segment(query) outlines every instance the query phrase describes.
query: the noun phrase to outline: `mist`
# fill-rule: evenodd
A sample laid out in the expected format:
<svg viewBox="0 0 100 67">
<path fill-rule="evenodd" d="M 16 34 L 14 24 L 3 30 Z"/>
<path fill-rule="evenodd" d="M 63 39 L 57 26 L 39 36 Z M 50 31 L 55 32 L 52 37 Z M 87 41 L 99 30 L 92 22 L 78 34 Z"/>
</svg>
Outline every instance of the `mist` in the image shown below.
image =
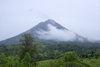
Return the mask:
<svg viewBox="0 0 100 67">
<path fill-rule="evenodd" d="M 48 31 L 45 31 L 41 29 L 38 31 L 36 31 L 36 33 L 39 34 L 38 38 L 46 40 L 50 40 L 63 41 L 74 41 L 76 38 L 76 34 L 68 30 L 62 29 L 58 29 L 50 24 L 46 25 L 48 26 Z"/>
</svg>

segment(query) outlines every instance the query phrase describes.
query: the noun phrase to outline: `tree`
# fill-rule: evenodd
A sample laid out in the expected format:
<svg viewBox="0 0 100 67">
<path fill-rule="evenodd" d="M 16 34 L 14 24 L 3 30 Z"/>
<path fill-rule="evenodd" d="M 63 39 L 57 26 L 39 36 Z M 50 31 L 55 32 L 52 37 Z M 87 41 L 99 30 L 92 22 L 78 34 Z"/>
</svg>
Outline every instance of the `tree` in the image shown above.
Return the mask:
<svg viewBox="0 0 100 67">
<path fill-rule="evenodd" d="M 29 53 L 32 59 L 31 63 L 32 62 L 33 64 L 33 61 L 35 66 L 36 64 L 36 56 L 38 52 L 38 50 L 37 45 L 39 45 L 34 43 L 33 45 L 33 42 L 35 42 L 33 36 L 32 38 L 30 34 L 25 34 L 21 36 L 24 38 L 19 41 L 23 43 L 20 44 L 20 47 L 19 56 L 21 60 L 23 59 L 27 52 Z"/>
<path fill-rule="evenodd" d="M 58 52 L 60 51 L 56 50 L 55 49 L 54 54 L 55 59 L 60 58 L 62 54 L 62 51 Z"/>
<path fill-rule="evenodd" d="M 32 59 L 29 53 L 27 52 L 25 56 L 24 55 L 24 59 L 20 62 L 22 62 L 21 67 L 32 67 L 32 64 L 30 63 Z"/>
</svg>

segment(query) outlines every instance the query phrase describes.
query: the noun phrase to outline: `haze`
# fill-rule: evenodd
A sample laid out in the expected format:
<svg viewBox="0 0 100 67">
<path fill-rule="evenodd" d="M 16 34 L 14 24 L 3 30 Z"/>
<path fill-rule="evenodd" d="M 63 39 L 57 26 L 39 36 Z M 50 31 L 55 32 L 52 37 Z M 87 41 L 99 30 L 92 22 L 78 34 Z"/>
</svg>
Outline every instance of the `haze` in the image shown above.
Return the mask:
<svg viewBox="0 0 100 67">
<path fill-rule="evenodd" d="M 39 23 L 48 19 L 52 19 L 68 29 L 78 34 L 91 40 L 100 40 L 100 0 L 0 0 L 0 41 L 14 36 L 26 31 L 31 28 L 38 24 Z M 54 32 L 53 29 L 52 32 Z"/>
<path fill-rule="evenodd" d="M 37 34 L 39 34 L 38 38 L 39 37 L 41 39 L 47 40 L 51 40 L 64 41 L 74 41 L 76 37 L 77 36 L 73 33 L 69 31 L 65 30 L 60 30 L 53 26 L 49 24 L 48 23 L 48 27 L 49 31 L 45 31 L 40 29 L 41 30 L 37 31 L 36 30 Z"/>
</svg>

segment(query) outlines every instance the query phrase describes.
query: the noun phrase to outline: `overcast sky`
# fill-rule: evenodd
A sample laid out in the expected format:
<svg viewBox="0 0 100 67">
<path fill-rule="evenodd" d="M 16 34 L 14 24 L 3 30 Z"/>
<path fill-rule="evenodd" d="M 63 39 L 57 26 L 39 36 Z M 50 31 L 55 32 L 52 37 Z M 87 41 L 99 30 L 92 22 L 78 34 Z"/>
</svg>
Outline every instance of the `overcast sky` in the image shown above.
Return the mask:
<svg viewBox="0 0 100 67">
<path fill-rule="evenodd" d="M 54 20 L 63 26 L 70 30 L 79 34 L 80 35 L 93 40 L 100 40 L 100 0 L 0 0 L 0 40 L 3 40 L 12 37 L 29 29 L 33 27 L 38 24 L 38 23 L 42 21 L 46 21 L 48 19 L 52 19 Z"/>
</svg>

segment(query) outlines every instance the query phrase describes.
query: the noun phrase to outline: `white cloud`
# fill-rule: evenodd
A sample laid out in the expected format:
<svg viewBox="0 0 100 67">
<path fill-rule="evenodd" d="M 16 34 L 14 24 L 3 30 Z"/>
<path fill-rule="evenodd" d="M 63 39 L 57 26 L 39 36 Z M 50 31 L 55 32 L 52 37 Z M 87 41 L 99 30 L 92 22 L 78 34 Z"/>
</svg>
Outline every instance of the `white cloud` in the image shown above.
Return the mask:
<svg viewBox="0 0 100 67">
<path fill-rule="evenodd" d="M 47 40 L 51 40 L 64 41 L 71 41 L 75 40 L 76 36 L 76 34 L 70 31 L 64 30 L 60 30 L 50 24 L 48 24 L 48 29 L 50 30 L 46 31 L 40 29 L 40 31 L 35 31 L 40 35 L 38 37 L 41 39 Z"/>
</svg>

